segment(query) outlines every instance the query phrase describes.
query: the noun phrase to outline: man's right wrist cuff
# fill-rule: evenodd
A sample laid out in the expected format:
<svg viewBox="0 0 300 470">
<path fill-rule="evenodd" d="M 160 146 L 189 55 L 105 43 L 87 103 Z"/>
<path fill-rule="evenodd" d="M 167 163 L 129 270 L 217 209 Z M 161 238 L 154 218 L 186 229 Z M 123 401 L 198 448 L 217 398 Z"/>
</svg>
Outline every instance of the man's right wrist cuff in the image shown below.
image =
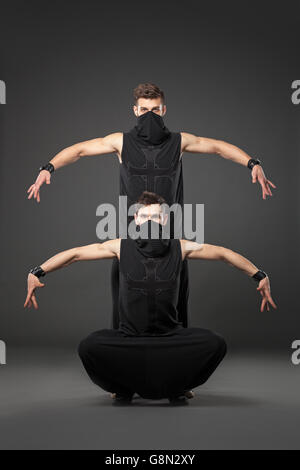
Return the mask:
<svg viewBox="0 0 300 470">
<path fill-rule="evenodd" d="M 266 277 L 267 277 L 267 275 L 264 271 L 260 270 L 258 270 L 252 277 L 255 281 L 259 282 Z"/>
<path fill-rule="evenodd" d="M 259 159 L 255 159 L 251 158 L 248 161 L 247 166 L 251 171 L 255 165 L 261 165 L 261 161 Z"/>
</svg>

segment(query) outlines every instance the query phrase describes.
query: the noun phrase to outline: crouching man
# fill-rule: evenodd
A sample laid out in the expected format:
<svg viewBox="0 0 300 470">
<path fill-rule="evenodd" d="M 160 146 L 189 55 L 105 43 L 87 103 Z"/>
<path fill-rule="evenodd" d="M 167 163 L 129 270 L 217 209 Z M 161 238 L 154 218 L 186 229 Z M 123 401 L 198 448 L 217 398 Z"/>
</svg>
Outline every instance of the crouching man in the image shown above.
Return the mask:
<svg viewBox="0 0 300 470">
<path fill-rule="evenodd" d="M 227 349 L 226 342 L 219 333 L 198 327 L 183 327 L 177 310 L 181 268 L 184 260 L 221 260 L 239 269 L 258 283 L 257 291 L 262 295 L 261 312 L 276 306 L 271 296 L 269 277 L 242 255 L 224 247 L 198 243 L 183 239 L 164 238 L 162 228 L 167 219 L 163 206 L 165 200 L 154 193 L 144 192 L 138 201 L 138 208 L 135 214 L 135 222 L 141 233 L 138 238 L 116 239 L 84 246 L 77 247 L 58 253 L 39 266 L 32 269 L 28 276 L 28 292 L 24 307 L 37 306 L 36 289 L 44 286 L 38 278 L 50 272 L 69 265 L 77 261 L 116 258 L 120 264 L 119 295 L 119 305 L 120 323 L 118 329 L 103 329 L 92 333 L 80 343 L 78 351 L 85 369 L 91 380 L 104 390 L 114 394 L 115 402 L 130 403 L 135 392 L 144 398 L 157 399 L 168 398 L 171 403 L 186 402 L 186 397 L 193 394 L 192 389 L 205 383 L 216 369 L 224 357 Z"/>
</svg>

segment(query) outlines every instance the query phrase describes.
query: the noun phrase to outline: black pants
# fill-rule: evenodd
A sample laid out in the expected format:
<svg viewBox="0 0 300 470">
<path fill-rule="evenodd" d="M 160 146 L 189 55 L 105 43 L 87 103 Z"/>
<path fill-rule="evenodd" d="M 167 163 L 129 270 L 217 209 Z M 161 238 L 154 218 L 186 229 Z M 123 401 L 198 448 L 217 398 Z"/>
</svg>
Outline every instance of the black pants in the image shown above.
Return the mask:
<svg viewBox="0 0 300 470">
<path fill-rule="evenodd" d="M 178 302 L 177 308 L 178 312 L 178 319 L 182 324 L 184 328 L 188 327 L 188 308 L 189 286 L 188 263 L 186 259 L 183 261 L 181 273 L 180 278 L 180 286 Z M 119 329 L 119 262 L 117 258 L 115 258 L 112 264 L 111 277 L 112 297 L 112 301 L 113 309 L 111 322 L 110 327 L 113 329 Z"/>
<path fill-rule="evenodd" d="M 87 373 L 93 382 L 107 392 L 114 392 L 124 395 L 138 394 L 144 398 L 157 399 L 166 398 L 194 388 L 205 383 L 225 356 L 227 349 L 226 342 L 218 333 L 202 328 L 181 328 L 172 335 L 164 337 L 158 336 L 154 337 L 126 336 L 118 330 L 110 329 L 105 329 L 94 332 L 80 343 L 78 352 Z"/>
</svg>

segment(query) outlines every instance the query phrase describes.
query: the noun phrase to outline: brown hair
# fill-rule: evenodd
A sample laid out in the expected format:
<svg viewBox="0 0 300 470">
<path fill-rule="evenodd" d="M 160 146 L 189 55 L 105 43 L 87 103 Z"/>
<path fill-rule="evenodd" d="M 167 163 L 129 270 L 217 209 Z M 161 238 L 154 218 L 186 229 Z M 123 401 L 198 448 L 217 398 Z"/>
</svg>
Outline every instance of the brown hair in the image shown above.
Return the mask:
<svg viewBox="0 0 300 470">
<path fill-rule="evenodd" d="M 157 204 L 161 204 L 166 203 L 165 199 L 161 196 L 155 193 L 147 191 L 144 191 L 139 198 L 136 203 L 139 204 L 146 205 Z"/>
<path fill-rule="evenodd" d="M 165 104 L 165 97 L 164 93 L 158 86 L 153 83 L 144 83 L 140 84 L 134 89 L 133 94 L 135 103 L 137 106 L 138 99 L 141 98 L 150 99 L 161 98 L 163 104 Z"/>
</svg>

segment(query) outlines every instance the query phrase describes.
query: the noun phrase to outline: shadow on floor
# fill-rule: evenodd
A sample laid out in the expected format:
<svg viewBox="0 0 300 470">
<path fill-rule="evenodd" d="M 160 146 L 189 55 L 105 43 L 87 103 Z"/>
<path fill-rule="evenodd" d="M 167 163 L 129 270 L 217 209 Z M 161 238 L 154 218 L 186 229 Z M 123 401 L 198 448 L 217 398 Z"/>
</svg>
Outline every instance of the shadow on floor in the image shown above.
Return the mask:
<svg viewBox="0 0 300 470">
<path fill-rule="evenodd" d="M 195 392 L 195 397 L 188 400 L 187 404 L 179 405 L 171 405 L 166 397 L 166 399 L 152 400 L 143 398 L 136 394 L 134 396 L 131 404 L 122 406 L 133 407 L 131 406 L 146 407 L 159 407 L 186 406 L 199 408 L 206 407 L 235 407 L 244 406 L 242 407 L 259 406 L 265 403 L 262 400 L 251 397 L 234 395 L 210 393 L 208 392 Z M 83 402 L 85 406 L 94 406 L 109 407 L 113 405 L 113 399 L 111 398 L 109 392 L 107 395 L 103 395 L 98 398 L 93 398 Z"/>
</svg>

